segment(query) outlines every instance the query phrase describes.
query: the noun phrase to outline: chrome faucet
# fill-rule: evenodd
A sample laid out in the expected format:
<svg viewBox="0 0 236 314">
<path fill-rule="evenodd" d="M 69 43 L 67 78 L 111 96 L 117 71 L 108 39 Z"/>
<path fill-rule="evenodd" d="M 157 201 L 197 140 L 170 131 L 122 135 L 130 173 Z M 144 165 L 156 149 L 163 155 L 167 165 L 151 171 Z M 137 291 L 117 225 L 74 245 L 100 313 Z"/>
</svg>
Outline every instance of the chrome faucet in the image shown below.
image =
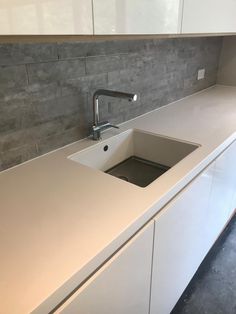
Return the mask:
<svg viewBox="0 0 236 314">
<path fill-rule="evenodd" d="M 113 125 L 107 121 L 100 122 L 99 119 L 99 101 L 98 103 L 99 96 L 107 96 L 117 98 L 127 99 L 129 101 L 133 102 L 137 100 L 137 95 L 135 94 L 120 92 L 116 91 L 106 90 L 100 89 L 95 92 L 93 96 L 93 121 L 92 132 L 93 140 L 99 140 L 101 137 L 101 131 L 111 127 L 116 128 L 120 128 L 117 126 Z"/>
</svg>

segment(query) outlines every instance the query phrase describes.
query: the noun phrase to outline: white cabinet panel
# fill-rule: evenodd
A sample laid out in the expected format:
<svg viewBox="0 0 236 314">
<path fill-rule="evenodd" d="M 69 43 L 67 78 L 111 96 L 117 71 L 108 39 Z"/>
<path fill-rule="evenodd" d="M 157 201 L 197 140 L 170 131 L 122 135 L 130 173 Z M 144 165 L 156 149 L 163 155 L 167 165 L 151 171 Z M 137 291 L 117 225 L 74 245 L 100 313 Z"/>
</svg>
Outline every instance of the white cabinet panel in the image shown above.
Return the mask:
<svg viewBox="0 0 236 314">
<path fill-rule="evenodd" d="M 93 0 L 94 8 L 94 18 L 95 34 L 149 34 L 172 33 L 177 33 L 180 29 L 180 25 L 182 14 L 182 0 L 147 0 L 149 1 L 141 0 Z"/>
<path fill-rule="evenodd" d="M 150 289 L 153 237 L 154 222 L 152 222 L 140 232 L 132 239 L 110 260 L 61 307 L 56 313 L 67 314 L 143 314 L 148 314 L 149 308 Z"/>
<path fill-rule="evenodd" d="M 183 18 L 182 31 L 184 33 L 211 33 L 232 32 L 236 32 L 236 20 L 235 16 L 236 8 L 236 1 L 234 0 L 197 0 L 184 0 Z"/>
<path fill-rule="evenodd" d="M 174 200 L 169 203 L 155 219 L 154 253 L 153 264 L 153 271 L 151 299 L 151 314 L 169 314 L 181 295 L 207 253 L 212 244 L 211 237 L 208 237 L 208 215 L 207 211 L 208 203 L 212 181 L 212 173 L 211 169 L 215 164 L 211 165 L 185 188 Z"/>
<path fill-rule="evenodd" d="M 0 3 L 0 35 L 35 34 L 93 34 L 92 11 L 92 0 L 16 0 L 2 0 Z"/>
<path fill-rule="evenodd" d="M 208 211 L 210 216 L 209 218 L 211 221 L 212 235 L 215 240 L 223 229 L 233 212 L 236 206 L 235 202 L 236 180 L 236 141 L 231 146 L 223 152 L 215 161 L 215 167 L 211 170 L 213 170 L 213 181 L 209 204 L 209 209 Z"/>
</svg>

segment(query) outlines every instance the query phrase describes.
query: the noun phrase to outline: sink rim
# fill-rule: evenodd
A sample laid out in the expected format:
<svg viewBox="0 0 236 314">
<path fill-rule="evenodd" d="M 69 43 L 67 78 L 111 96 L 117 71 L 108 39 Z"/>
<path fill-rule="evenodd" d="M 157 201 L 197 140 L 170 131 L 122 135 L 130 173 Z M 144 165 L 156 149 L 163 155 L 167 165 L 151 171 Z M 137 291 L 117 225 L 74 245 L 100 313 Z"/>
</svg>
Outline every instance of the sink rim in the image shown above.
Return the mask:
<svg viewBox="0 0 236 314">
<path fill-rule="evenodd" d="M 165 178 L 166 176 L 171 175 L 172 171 L 175 171 L 177 165 L 182 162 L 193 153 L 199 149 L 202 145 L 201 144 L 188 141 L 172 137 L 157 133 L 152 132 L 137 128 L 129 128 L 131 129 L 124 130 L 118 133 L 119 134 L 112 135 L 104 139 L 104 138 L 96 142 L 95 142 L 90 138 L 86 138 L 91 141 L 91 145 L 74 153 L 67 156 L 69 160 L 80 165 L 81 166 L 104 175 L 122 183 L 130 185 L 139 189 L 147 189 L 158 181 Z M 146 186 L 140 186 L 136 184 L 131 182 L 127 182 L 110 174 L 105 171 L 112 167 L 107 167 L 107 169 L 100 165 L 100 166 L 96 165 L 96 161 L 92 160 L 91 164 L 82 161 L 77 159 L 85 157 L 88 153 L 88 161 L 91 157 L 93 160 L 93 154 L 96 154 L 100 150 L 106 145 L 112 145 L 113 141 L 116 144 L 116 139 L 121 137 L 121 141 L 117 143 L 123 145 L 127 139 L 131 136 L 131 141 L 133 141 L 135 132 L 143 134 L 152 136 L 160 139 L 164 139 L 182 144 L 184 144 L 193 146 L 193 150 L 186 154 L 183 158 L 179 160 L 171 166 L 170 166 L 168 170 L 151 182 Z M 114 162 L 113 166 L 118 165 L 119 161 L 115 163 Z M 109 157 L 112 159 L 113 154 Z M 103 161 L 106 163 L 106 160 Z"/>
<path fill-rule="evenodd" d="M 149 134 L 153 136 L 166 139 L 171 140 L 182 143 L 192 145 L 197 147 L 196 149 L 201 147 L 202 145 L 198 143 L 193 142 L 172 137 L 165 135 L 144 130 L 139 128 L 129 128 L 131 129 L 124 130 L 117 134 L 111 136 L 107 138 L 102 138 L 101 140 L 97 141 L 92 140 L 93 139 L 89 137 L 85 139 L 90 140 L 91 140 L 91 144 L 91 145 L 67 156 L 67 159 L 74 161 L 73 158 L 76 155 L 93 150 L 97 147 L 100 146 L 104 145 L 106 142 L 111 141 L 116 138 L 127 133 L 127 134 L 131 134 L 135 132 L 147 134 Z M 79 162 L 76 163 L 80 163 L 82 166 L 83 164 Z"/>
<path fill-rule="evenodd" d="M 66 157 L 71 161 L 75 162 L 81 166 L 91 170 L 99 172 L 99 173 L 110 177 L 117 181 L 123 181 L 124 184 L 128 184 L 134 186 L 139 189 L 146 189 L 153 185 L 157 181 L 163 177 L 170 174 L 170 172 L 174 170 L 176 165 L 183 161 L 202 146 L 201 144 L 168 136 L 161 134 L 148 131 L 138 128 L 129 128 L 131 129 L 124 130 L 117 134 L 108 137 L 104 139 L 104 138 L 97 142 L 94 142 L 91 138 L 91 145 L 72 154 Z M 172 166 L 163 174 L 159 177 L 146 186 L 144 187 L 137 185 L 133 183 L 124 181 L 108 173 L 103 169 L 99 169 L 99 167 L 93 167 L 92 165 L 86 164 L 79 160 L 76 160 L 76 157 L 79 155 L 83 156 L 92 152 L 96 154 L 96 150 L 101 149 L 106 144 L 110 145 L 115 140 L 120 137 L 124 136 L 124 140 L 126 139 L 125 135 L 129 136 L 130 134 L 132 137 L 135 132 L 139 133 L 153 136 L 158 138 L 165 139 L 177 142 L 183 144 L 194 146 L 195 148 L 189 153 L 180 160 L 178 161 Z M 121 139 L 120 143 L 124 142 Z M 89 140 L 89 138 L 86 139 Z"/>
</svg>

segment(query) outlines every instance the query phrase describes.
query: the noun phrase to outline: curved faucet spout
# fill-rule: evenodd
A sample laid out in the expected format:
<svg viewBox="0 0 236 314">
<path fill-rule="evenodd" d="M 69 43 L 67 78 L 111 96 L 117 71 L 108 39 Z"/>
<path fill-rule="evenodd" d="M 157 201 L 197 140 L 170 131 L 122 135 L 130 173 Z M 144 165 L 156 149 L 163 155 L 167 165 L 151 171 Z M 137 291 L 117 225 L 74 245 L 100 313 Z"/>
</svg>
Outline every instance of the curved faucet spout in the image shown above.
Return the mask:
<svg viewBox="0 0 236 314">
<path fill-rule="evenodd" d="M 102 129 L 103 130 L 104 129 L 103 125 L 105 124 L 108 126 L 115 127 L 112 125 L 106 123 L 108 122 L 100 122 L 99 115 L 99 102 L 98 100 L 100 96 L 106 96 L 116 98 L 126 99 L 131 102 L 133 102 L 137 100 L 137 94 L 128 93 L 116 91 L 101 89 L 99 89 L 94 93 L 93 98 L 93 130 L 92 128 L 93 139 L 96 140 L 100 139 L 100 134 Z"/>
<path fill-rule="evenodd" d="M 94 94 L 94 99 L 98 99 L 99 96 L 107 96 L 117 98 L 127 99 L 129 101 L 136 101 L 137 99 L 137 95 L 132 93 L 128 93 L 117 91 L 101 89 L 98 89 Z"/>
</svg>

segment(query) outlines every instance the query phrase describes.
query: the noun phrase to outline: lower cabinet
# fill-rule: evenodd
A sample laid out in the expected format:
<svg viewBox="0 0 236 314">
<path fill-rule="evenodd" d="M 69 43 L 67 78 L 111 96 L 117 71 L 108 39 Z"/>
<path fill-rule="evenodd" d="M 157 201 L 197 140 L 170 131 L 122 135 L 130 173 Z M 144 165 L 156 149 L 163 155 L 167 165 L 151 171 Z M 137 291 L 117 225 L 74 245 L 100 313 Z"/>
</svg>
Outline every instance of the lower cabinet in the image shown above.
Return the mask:
<svg viewBox="0 0 236 314">
<path fill-rule="evenodd" d="M 179 193 L 177 197 L 166 206 L 155 218 L 154 252 L 153 261 L 153 274 L 151 292 L 151 307 L 150 314 L 169 314 L 178 300 L 199 266 L 212 244 L 207 236 L 207 230 L 209 226 L 208 215 L 207 210 L 212 181 L 212 171 L 213 163 L 195 179 L 183 190 Z"/>
<path fill-rule="evenodd" d="M 208 212 L 210 216 L 211 223 L 212 235 L 213 239 L 216 239 L 233 213 L 233 212 L 236 207 L 236 167 L 236 142 L 234 142 L 216 159 L 214 167 L 212 170 L 213 180 L 211 192 L 209 202 L 209 207 Z"/>
<path fill-rule="evenodd" d="M 68 314 L 148 314 L 149 309 L 151 270 L 152 259 L 153 239 L 154 222 L 151 222 L 144 228 L 133 238 L 98 271 L 55 313 Z"/>
<path fill-rule="evenodd" d="M 222 231 L 229 220 L 235 209 L 236 205 L 236 142 L 234 142 L 209 166 L 183 190 L 166 206 L 162 210 L 155 218 L 154 250 L 153 257 L 153 272 L 151 292 L 151 309 L 150 314 L 169 314 L 192 278 L 204 258 Z"/>
<path fill-rule="evenodd" d="M 164 207 L 158 215 L 105 264 L 71 297 L 63 305 L 56 313 L 69 314 L 169 314 L 185 289 L 208 252 L 226 225 L 236 206 L 236 142 L 234 142 L 211 164 L 191 182 L 171 201 Z"/>
</svg>

